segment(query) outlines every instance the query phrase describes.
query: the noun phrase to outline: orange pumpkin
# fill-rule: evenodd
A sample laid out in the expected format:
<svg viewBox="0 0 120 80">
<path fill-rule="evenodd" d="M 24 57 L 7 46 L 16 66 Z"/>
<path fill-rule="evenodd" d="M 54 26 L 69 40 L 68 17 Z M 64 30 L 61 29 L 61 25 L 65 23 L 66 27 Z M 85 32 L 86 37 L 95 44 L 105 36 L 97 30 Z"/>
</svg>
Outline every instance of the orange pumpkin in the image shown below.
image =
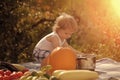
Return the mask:
<svg viewBox="0 0 120 80">
<path fill-rule="evenodd" d="M 50 75 L 53 71 L 58 70 L 72 70 L 76 69 L 76 56 L 73 50 L 67 47 L 63 48 L 64 47 L 59 47 L 55 48 L 49 56 L 45 59 L 43 61 L 44 64 L 42 65 L 47 65 L 48 64 L 52 66 L 52 69 L 50 71 Z"/>
</svg>

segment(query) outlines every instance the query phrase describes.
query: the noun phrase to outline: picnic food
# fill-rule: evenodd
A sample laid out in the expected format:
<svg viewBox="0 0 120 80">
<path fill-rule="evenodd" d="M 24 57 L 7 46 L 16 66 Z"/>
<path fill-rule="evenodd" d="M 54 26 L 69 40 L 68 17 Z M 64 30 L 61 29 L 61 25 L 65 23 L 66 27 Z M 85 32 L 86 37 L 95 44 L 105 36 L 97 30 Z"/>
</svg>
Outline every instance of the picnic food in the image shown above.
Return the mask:
<svg viewBox="0 0 120 80">
<path fill-rule="evenodd" d="M 12 72 L 9 70 L 0 70 L 0 80 L 15 80 L 19 79 L 22 75 L 23 77 L 23 72 L 19 71 L 18 72 L 14 71 Z"/>
<path fill-rule="evenodd" d="M 23 66 L 19 64 L 17 64 L 13 65 L 13 64 L 8 62 L 0 61 L 0 80 L 16 80 L 20 78 L 22 75 L 23 77 L 24 72 L 28 71 L 30 69 L 28 69 Z"/>
<path fill-rule="evenodd" d="M 17 68 L 17 69 L 21 71 L 27 68 L 25 68 L 25 67 L 19 64 L 12 64 L 13 66 Z"/>
<path fill-rule="evenodd" d="M 85 70 L 58 70 L 57 72 L 57 70 L 53 72 L 52 76 L 55 76 L 57 78 L 55 79 L 64 80 L 96 80 L 98 77 L 98 73 L 93 71 Z M 51 78 L 51 80 L 52 80 L 52 79 Z"/>
<path fill-rule="evenodd" d="M 49 65 L 47 65 L 42 67 L 41 66 L 40 70 L 36 71 L 29 71 L 25 72 L 21 78 L 18 80 L 47 80 L 51 77 L 46 73 L 50 68 L 51 70 L 51 66 Z"/>
<path fill-rule="evenodd" d="M 50 75 L 53 71 L 61 69 L 66 70 L 72 70 L 76 69 L 76 56 L 73 50 L 67 47 L 63 48 L 64 47 L 57 47 L 57 48 L 53 50 L 53 52 L 45 59 L 47 60 L 43 60 L 47 62 L 46 63 L 52 66 L 52 69 L 50 71 Z"/>
<path fill-rule="evenodd" d="M 9 70 L 13 72 L 14 71 L 19 71 L 17 68 L 10 63 L 2 61 L 0 61 L 0 69 L 7 70 Z"/>
<path fill-rule="evenodd" d="M 56 77 L 62 72 L 66 70 L 55 70 L 52 74 L 52 76 L 56 76 Z"/>
</svg>

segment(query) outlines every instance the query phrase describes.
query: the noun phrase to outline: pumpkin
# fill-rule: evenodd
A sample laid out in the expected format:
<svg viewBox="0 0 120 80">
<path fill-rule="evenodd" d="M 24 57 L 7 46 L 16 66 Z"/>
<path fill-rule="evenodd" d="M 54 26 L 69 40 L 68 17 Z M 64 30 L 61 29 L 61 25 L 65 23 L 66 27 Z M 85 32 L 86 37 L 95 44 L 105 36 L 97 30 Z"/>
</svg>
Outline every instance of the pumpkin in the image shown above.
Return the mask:
<svg viewBox="0 0 120 80">
<path fill-rule="evenodd" d="M 74 51 L 70 48 L 66 47 L 58 47 L 56 48 L 55 48 L 47 58 L 43 60 L 43 65 L 48 65 L 48 64 L 52 66 L 52 69 L 50 71 L 50 75 L 53 71 L 58 70 L 72 70 L 76 69 L 76 55 Z"/>
</svg>

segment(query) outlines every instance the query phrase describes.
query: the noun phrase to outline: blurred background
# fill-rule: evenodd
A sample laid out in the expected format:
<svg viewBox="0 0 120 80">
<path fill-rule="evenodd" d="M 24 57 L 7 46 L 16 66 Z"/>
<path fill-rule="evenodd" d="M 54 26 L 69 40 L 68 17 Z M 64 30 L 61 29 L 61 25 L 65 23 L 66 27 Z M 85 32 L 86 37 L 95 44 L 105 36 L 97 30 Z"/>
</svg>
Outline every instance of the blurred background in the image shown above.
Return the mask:
<svg viewBox="0 0 120 80">
<path fill-rule="evenodd" d="M 105 58 L 109 58 L 113 59 L 117 61 L 120 61 L 120 13 L 120 0 L 3 0 L 1 1 L 0 2 L 0 60 L 15 63 L 20 63 L 25 62 L 34 61 L 32 54 L 34 48 L 38 41 L 44 36 L 52 31 L 52 27 L 57 16 L 58 17 L 61 13 L 65 12 L 69 14 L 74 16 L 77 21 L 79 25 L 79 28 L 77 33 L 73 34 L 72 38 L 68 42 L 76 49 L 83 53 L 89 54 L 93 53 L 97 55 L 97 59 Z"/>
</svg>

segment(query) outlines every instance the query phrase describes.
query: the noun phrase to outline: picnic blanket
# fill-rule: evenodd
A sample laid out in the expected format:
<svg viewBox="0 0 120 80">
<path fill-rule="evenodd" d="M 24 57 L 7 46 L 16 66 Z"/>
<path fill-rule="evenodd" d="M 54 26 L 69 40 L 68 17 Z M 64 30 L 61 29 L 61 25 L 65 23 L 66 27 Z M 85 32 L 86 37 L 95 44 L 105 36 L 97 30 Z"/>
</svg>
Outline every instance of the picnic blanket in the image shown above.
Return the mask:
<svg viewBox="0 0 120 80">
<path fill-rule="evenodd" d="M 98 71 L 100 75 L 99 76 L 99 80 L 120 80 L 120 62 L 118 62 L 109 58 L 103 58 L 96 61 L 96 67 L 95 71 Z"/>
<path fill-rule="evenodd" d="M 99 79 L 97 80 L 120 80 L 120 62 L 118 62 L 109 58 L 103 58 L 96 61 L 96 65 L 95 72 L 96 70 L 99 74 Z M 28 63 L 21 64 L 23 65 L 31 70 L 39 70 L 40 68 L 40 64 L 32 62 L 28 62 Z"/>
</svg>

